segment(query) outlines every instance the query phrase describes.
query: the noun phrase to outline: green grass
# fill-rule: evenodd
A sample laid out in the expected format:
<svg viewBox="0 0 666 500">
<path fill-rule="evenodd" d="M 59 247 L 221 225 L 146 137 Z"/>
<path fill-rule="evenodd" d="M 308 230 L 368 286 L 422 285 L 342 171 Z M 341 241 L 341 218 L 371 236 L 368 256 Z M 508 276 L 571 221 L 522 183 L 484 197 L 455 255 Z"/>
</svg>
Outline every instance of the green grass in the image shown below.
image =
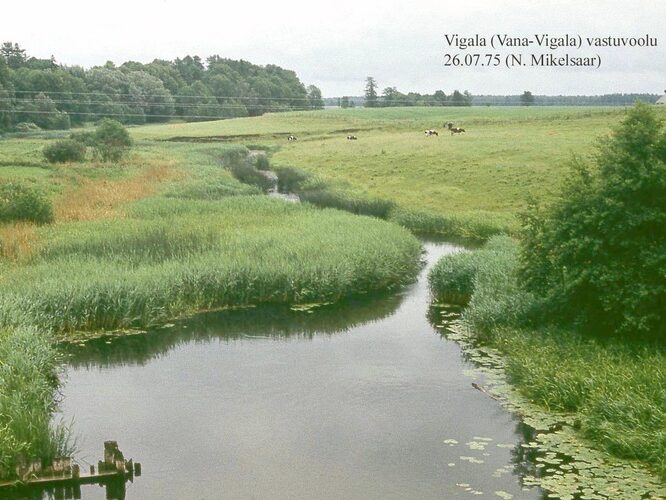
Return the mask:
<svg viewBox="0 0 666 500">
<path fill-rule="evenodd" d="M 58 387 L 57 371 L 59 362 L 56 352 L 50 345 L 52 339 L 31 327 L 10 332 L 5 330 L 0 332 L 0 478 L 10 478 L 14 477 L 18 454 L 22 454 L 27 458 L 42 458 L 45 462 L 57 456 L 63 456 L 72 451 L 67 428 L 61 425 L 51 425 L 51 420 L 56 407 L 55 398 Z"/>
<path fill-rule="evenodd" d="M 623 117 L 624 108 L 562 107 L 473 107 L 469 108 L 404 108 L 331 110 L 274 114 L 257 117 L 212 122 L 138 127 L 131 131 L 136 138 L 165 139 L 184 136 L 195 140 L 205 137 L 244 143 L 262 143 L 277 149 L 272 158 L 274 166 L 293 166 L 323 178 L 333 192 L 347 194 L 352 198 L 377 198 L 394 203 L 398 208 L 394 220 L 417 232 L 431 232 L 479 240 L 501 232 L 515 232 L 517 228 L 516 212 L 524 208 L 528 194 L 540 199 L 549 200 L 557 190 L 573 154 L 586 155 L 595 140 Z M 452 137 L 443 130 L 443 124 L 450 121 L 467 129 L 467 134 Z M 423 129 L 439 129 L 440 137 L 425 137 Z M 285 134 L 296 133 L 299 141 L 287 142 Z M 346 134 L 352 132 L 359 137 L 358 141 L 346 141 Z"/>
<path fill-rule="evenodd" d="M 132 216 L 127 219 L 70 223 L 39 230 L 39 245 L 32 259 L 5 272 L 0 283 L 0 324 L 10 326 L 35 325 L 46 330 L 65 332 L 135 327 L 144 328 L 183 314 L 220 307 L 266 303 L 299 303 L 335 301 L 345 296 L 396 287 L 410 280 L 415 274 L 420 253 L 419 242 L 405 230 L 387 223 L 331 210 L 324 211 L 262 197 L 235 197 L 213 202 L 158 198 L 148 199 L 131 208 Z"/>
<path fill-rule="evenodd" d="M 430 282 L 433 293 L 440 301 L 461 296 L 469 302 L 462 316 L 478 339 L 502 352 L 506 359 L 506 371 L 510 381 L 532 401 L 550 410 L 572 412 L 580 422 L 581 433 L 600 447 L 622 458 L 641 460 L 651 465 L 662 477 L 666 477 L 666 355 L 662 346 L 617 339 L 600 339 L 587 336 L 562 328 L 539 326 L 533 315 L 539 309 L 534 297 L 520 290 L 516 280 L 517 245 L 508 237 L 494 237 L 479 251 L 454 254 L 443 258 L 431 271 Z"/>
<path fill-rule="evenodd" d="M 36 136 L 29 139 L 8 139 L 0 142 L 0 182 L 24 182 L 45 194 L 56 205 L 56 222 L 47 226 L 0 224 L 0 446 L 0 478 L 11 478 L 19 454 L 47 462 L 55 456 L 71 452 L 66 426 L 51 424 L 58 382 L 56 370 L 58 361 L 52 342 L 54 338 L 74 337 L 83 332 L 148 327 L 203 310 L 268 303 L 284 304 L 337 301 L 343 297 L 395 288 L 411 280 L 418 271 L 421 247 L 417 239 L 403 228 L 367 217 L 358 217 L 336 210 L 322 210 L 258 196 L 260 189 L 240 183 L 226 167 L 232 157 L 247 155 L 247 148 L 232 145 L 138 142 L 127 159 L 115 164 L 84 163 L 49 166 L 41 159 L 41 150 L 51 137 Z"/>
</svg>

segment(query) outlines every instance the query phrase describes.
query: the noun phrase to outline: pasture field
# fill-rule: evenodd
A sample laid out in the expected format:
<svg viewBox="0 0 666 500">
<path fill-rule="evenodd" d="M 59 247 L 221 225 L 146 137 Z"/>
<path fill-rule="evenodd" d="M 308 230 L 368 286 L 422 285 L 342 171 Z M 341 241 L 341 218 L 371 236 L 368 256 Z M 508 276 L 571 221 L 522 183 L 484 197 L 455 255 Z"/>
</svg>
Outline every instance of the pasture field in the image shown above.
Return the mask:
<svg viewBox="0 0 666 500">
<path fill-rule="evenodd" d="M 587 156 L 595 140 L 608 133 L 610 127 L 622 119 L 625 112 L 623 108 L 537 107 L 474 107 L 470 108 L 406 108 L 344 109 L 277 114 L 215 122 L 150 126 L 132 129 L 136 138 L 194 140 L 214 140 L 267 145 L 275 149 L 272 159 L 275 165 L 296 167 L 325 180 L 333 191 L 377 198 L 395 203 L 397 209 L 388 217 L 412 229 L 483 240 L 491 233 L 514 232 L 517 227 L 515 215 L 525 206 L 528 196 L 546 200 L 553 196 L 573 155 Z M 443 127 L 448 121 L 466 129 L 466 134 L 451 136 Z M 425 129 L 438 129 L 439 137 L 425 137 Z M 291 132 L 299 138 L 291 143 L 285 139 Z M 345 139 L 350 132 L 359 138 L 355 142 Z M 453 217 L 458 223 L 446 224 Z M 428 223 L 420 218 L 436 219 Z"/>
</svg>

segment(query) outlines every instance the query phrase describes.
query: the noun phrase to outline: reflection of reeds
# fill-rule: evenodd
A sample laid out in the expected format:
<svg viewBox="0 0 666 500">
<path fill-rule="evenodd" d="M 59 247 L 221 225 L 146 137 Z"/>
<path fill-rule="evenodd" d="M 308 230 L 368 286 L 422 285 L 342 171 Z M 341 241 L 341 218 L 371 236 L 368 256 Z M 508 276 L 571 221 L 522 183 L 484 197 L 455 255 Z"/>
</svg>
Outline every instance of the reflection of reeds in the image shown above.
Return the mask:
<svg viewBox="0 0 666 500">
<path fill-rule="evenodd" d="M 155 358 L 161 357 L 179 345 L 195 342 L 227 341 L 250 337 L 288 338 L 293 337 L 310 339 L 317 335 L 345 334 L 358 325 L 383 319 L 393 313 L 400 304 L 403 297 L 394 293 L 351 298 L 340 303 L 319 307 L 309 313 L 292 311 L 287 305 L 274 305 L 201 313 L 177 322 L 172 327 L 155 329 L 148 332 L 135 335 L 104 336 L 86 341 L 86 349 L 81 349 L 79 341 L 61 343 L 60 347 L 67 355 L 68 366 L 104 367 L 123 365 L 142 365 Z"/>
</svg>

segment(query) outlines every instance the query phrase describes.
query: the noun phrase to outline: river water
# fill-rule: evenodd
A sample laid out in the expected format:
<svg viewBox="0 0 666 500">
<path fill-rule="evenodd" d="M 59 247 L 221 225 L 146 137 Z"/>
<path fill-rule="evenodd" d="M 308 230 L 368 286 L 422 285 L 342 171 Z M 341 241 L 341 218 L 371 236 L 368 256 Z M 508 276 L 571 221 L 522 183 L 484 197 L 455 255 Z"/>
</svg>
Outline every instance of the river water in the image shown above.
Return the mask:
<svg viewBox="0 0 666 500">
<path fill-rule="evenodd" d="M 442 337 L 428 321 L 427 271 L 441 256 L 461 249 L 450 244 L 425 242 L 427 263 L 416 283 L 397 294 L 352 301 L 308 311 L 292 311 L 283 307 L 261 308 L 205 314 L 146 334 L 89 341 L 85 347 L 72 346 L 63 389 L 62 418 L 74 421 L 82 470 L 102 457 L 104 440 L 115 439 L 126 456 L 142 463 L 144 473 L 126 486 L 127 499 L 213 499 L 217 498 L 298 499 L 390 499 L 471 498 L 483 494 L 485 498 L 540 498 L 542 491 L 521 487 L 517 459 L 521 438 L 520 423 L 489 396 L 473 388 L 466 372 L 470 367 L 457 344 Z M 82 488 L 82 499 L 106 498 L 105 490 L 95 485 Z"/>
</svg>

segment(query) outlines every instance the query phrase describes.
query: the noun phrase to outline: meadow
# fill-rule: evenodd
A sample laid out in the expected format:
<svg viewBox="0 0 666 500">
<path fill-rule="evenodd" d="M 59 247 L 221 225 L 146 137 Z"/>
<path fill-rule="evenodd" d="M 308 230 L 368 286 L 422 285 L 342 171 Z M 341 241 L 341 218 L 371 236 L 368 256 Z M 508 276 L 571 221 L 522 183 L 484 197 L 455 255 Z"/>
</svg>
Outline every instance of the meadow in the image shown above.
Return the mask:
<svg viewBox="0 0 666 500">
<path fill-rule="evenodd" d="M 213 122 L 178 123 L 130 128 L 136 144 L 127 159 L 115 164 L 101 164 L 91 159 L 81 164 L 50 165 L 42 159 L 41 149 L 58 134 L 0 139 L 0 181 L 21 181 L 44 193 L 54 206 L 54 223 L 41 226 L 23 222 L 0 224 L 0 324 L 6 340 L 37 328 L 40 336 L 75 337 L 83 332 L 148 328 L 197 311 L 269 303 L 333 302 L 349 295 L 396 288 L 410 281 L 418 269 L 420 245 L 410 231 L 480 242 L 491 239 L 488 248 L 444 259 L 433 271 L 431 285 L 439 299 L 469 303 L 464 316 L 482 340 L 495 346 L 505 354 L 510 378 L 529 398 L 545 407 L 578 414 L 584 436 L 621 457 L 640 458 L 664 475 L 663 351 L 600 342 L 566 331 L 550 331 L 524 322 L 533 300 L 515 287 L 515 242 L 509 237 L 519 234 L 518 216 L 530 196 L 545 202 L 554 198 L 573 156 L 590 156 L 594 142 L 624 117 L 624 108 L 447 108 L 348 109 L 285 113 Z M 262 196 L 262 186 L 239 183 L 225 162 L 248 156 L 248 149 L 266 151 L 284 189 L 298 192 L 307 203 L 294 205 Z M 8 456 L 19 433 L 0 435 L 0 456 Z M 467 134 L 451 136 L 442 129 L 447 121 L 467 129 Z M 61 430 L 53 433 L 48 450 L 66 446 Z M 26 442 L 43 442 L 44 430 L 22 439 Z M 439 129 L 440 136 L 425 137 L 424 129 Z M 298 141 L 287 142 L 288 134 L 298 135 Z M 358 137 L 357 142 L 345 139 L 350 132 Z"/>
<path fill-rule="evenodd" d="M 474 240 L 484 240 L 493 234 L 504 232 L 515 233 L 518 226 L 515 214 L 525 206 L 529 196 L 545 200 L 553 196 L 573 155 L 587 155 L 596 138 L 607 133 L 610 126 L 623 118 L 623 108 L 527 107 L 473 107 L 469 108 L 409 108 L 337 109 L 321 111 L 265 115 L 257 118 L 201 123 L 141 127 L 132 130 L 136 138 L 218 141 L 268 145 L 275 150 L 271 158 L 276 167 L 294 167 L 312 175 L 339 199 L 348 197 L 378 199 L 396 205 L 386 216 L 418 233 L 437 233 Z M 466 129 L 466 134 L 451 136 L 443 126 L 449 122 Z M 426 137 L 425 129 L 437 129 L 440 136 Z M 355 142 L 345 139 L 350 132 L 359 138 Z M 299 140 L 290 142 L 285 139 L 290 134 L 295 134 Z"/>
</svg>

